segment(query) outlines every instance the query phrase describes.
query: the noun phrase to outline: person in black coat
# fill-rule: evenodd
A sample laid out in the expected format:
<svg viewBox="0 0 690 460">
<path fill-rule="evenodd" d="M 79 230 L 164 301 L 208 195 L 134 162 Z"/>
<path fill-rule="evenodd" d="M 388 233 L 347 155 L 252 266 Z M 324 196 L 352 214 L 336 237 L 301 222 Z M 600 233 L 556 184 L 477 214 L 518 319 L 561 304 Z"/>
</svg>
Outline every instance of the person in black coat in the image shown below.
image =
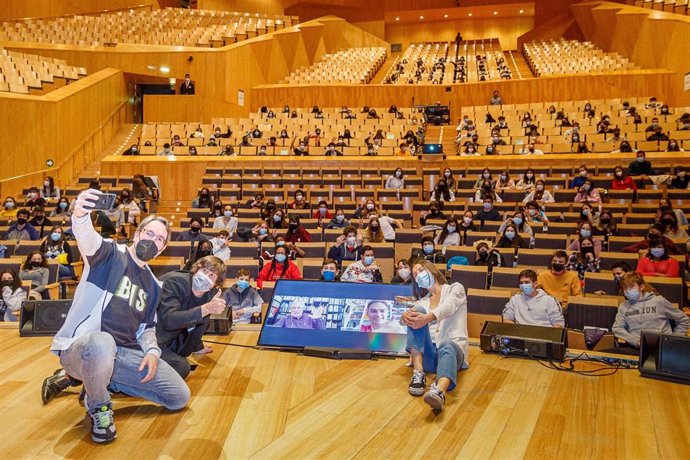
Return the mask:
<svg viewBox="0 0 690 460">
<path fill-rule="evenodd" d="M 190 78 L 190 74 L 185 74 L 185 79 L 183 83 L 182 83 L 180 87 L 180 91 L 179 91 L 181 95 L 194 95 L 195 93 L 195 86 L 193 82 L 192 82 Z"/>
</svg>

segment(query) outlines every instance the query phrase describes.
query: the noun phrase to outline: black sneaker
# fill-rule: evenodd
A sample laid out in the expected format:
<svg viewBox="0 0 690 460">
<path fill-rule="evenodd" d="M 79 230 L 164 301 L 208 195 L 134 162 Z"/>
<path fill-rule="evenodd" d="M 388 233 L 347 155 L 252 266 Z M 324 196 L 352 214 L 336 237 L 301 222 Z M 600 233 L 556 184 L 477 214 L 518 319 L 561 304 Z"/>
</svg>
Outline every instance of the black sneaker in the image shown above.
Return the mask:
<svg viewBox="0 0 690 460">
<path fill-rule="evenodd" d="M 41 396 L 43 404 L 46 404 L 67 388 L 74 385 L 76 381 L 69 377 L 64 369 L 57 369 L 53 375 L 45 379 L 44 380 L 42 385 Z"/>
<path fill-rule="evenodd" d="M 439 389 L 435 382 L 430 387 L 429 391 L 424 395 L 424 400 L 433 410 L 438 412 L 442 411 L 445 403 L 445 396 L 443 391 Z"/>
<path fill-rule="evenodd" d="M 93 441 L 100 444 L 111 443 L 116 437 L 116 429 L 114 423 L 113 412 L 111 404 L 106 404 L 90 412 L 87 411 L 87 415 L 90 419 L 91 425 L 91 436 Z"/>
<path fill-rule="evenodd" d="M 422 396 L 425 391 L 426 380 L 425 375 L 423 371 L 414 370 L 408 389 L 409 393 L 414 396 Z"/>
</svg>

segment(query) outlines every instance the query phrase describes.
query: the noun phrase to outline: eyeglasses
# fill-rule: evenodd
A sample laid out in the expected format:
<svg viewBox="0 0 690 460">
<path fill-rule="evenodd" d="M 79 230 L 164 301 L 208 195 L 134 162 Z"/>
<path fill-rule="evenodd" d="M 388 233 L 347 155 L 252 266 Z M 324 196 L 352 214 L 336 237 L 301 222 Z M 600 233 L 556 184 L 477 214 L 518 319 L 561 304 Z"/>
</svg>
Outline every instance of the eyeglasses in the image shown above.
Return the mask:
<svg viewBox="0 0 690 460">
<path fill-rule="evenodd" d="M 165 245 L 167 242 L 167 237 L 160 236 L 153 232 L 154 231 L 144 229 L 141 232 L 147 239 L 152 240 L 158 245 L 161 246 Z"/>
</svg>

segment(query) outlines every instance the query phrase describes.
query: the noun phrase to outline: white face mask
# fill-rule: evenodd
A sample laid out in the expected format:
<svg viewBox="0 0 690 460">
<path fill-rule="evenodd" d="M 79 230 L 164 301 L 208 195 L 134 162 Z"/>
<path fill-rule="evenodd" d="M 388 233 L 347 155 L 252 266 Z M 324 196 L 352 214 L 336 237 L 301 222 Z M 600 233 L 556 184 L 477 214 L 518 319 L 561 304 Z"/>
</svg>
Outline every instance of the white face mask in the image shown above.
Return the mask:
<svg viewBox="0 0 690 460">
<path fill-rule="evenodd" d="M 404 279 L 408 279 L 410 277 L 411 273 L 410 269 L 408 268 L 402 268 L 398 270 L 398 272 L 399 276 Z"/>
</svg>

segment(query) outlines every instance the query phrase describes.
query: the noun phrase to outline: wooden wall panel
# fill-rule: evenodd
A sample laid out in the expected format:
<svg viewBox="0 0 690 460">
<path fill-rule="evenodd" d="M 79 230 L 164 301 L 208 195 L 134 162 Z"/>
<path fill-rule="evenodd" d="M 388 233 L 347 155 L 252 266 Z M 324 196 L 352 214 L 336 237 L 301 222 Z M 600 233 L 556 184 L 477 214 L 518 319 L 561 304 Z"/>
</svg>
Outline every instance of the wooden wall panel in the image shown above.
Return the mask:
<svg viewBox="0 0 690 460">
<path fill-rule="evenodd" d="M 463 19 L 459 20 L 431 21 L 425 22 L 421 28 L 411 24 L 386 24 L 385 37 L 389 43 L 402 43 L 405 49 L 411 42 L 438 41 L 453 41 L 458 31 L 462 31 L 463 39 L 499 38 L 503 49 L 517 49 L 517 38 L 534 27 L 534 17 L 527 17 Z"/>
<path fill-rule="evenodd" d="M 690 48 L 684 45 L 690 35 L 690 17 L 610 2 L 584 2 L 571 6 L 573 13 L 586 39 L 609 51 L 619 52 L 644 68 L 658 68 L 669 69 L 673 74 L 670 80 L 669 91 L 662 96 L 665 101 L 673 105 L 684 106 L 690 105 L 690 92 L 683 91 L 683 76 L 689 69 L 686 64 L 690 61 Z M 659 96 L 661 92 L 653 92 Z"/>
<path fill-rule="evenodd" d="M 339 107 L 343 105 L 354 107 L 369 106 L 386 107 L 394 103 L 400 106 L 409 106 L 413 103 L 418 104 L 431 104 L 438 100 L 445 104 L 451 103 L 451 110 L 454 115 L 459 114 L 460 107 L 487 104 L 492 91 L 498 89 L 507 103 L 528 103 L 532 102 L 641 96 L 654 94 L 667 95 L 671 84 L 671 73 L 663 71 L 634 71 L 625 73 L 611 74 L 545 77 L 520 80 L 510 80 L 452 85 L 416 85 L 412 86 L 388 85 L 365 85 L 355 86 L 341 85 L 319 86 L 297 85 L 269 85 L 257 87 L 252 90 L 252 110 L 258 110 L 259 106 L 281 107 L 285 104 L 295 107 L 309 107 L 316 105 L 323 107 Z"/>
<path fill-rule="evenodd" d="M 53 175 L 59 184 L 71 183 L 76 177 L 102 150 L 119 128 L 123 120 L 127 96 L 122 72 L 115 69 L 106 69 L 43 96 L 0 95 L 0 111 L 5 114 L 13 114 L 0 124 L 0 138 L 7 141 L 0 143 L 0 195 L 16 194 L 24 186 L 40 184 L 44 175 Z M 54 168 L 47 168 L 46 159 L 52 159 L 55 163 Z"/>
<path fill-rule="evenodd" d="M 98 12 L 106 10 L 120 10 L 143 6 L 149 8 L 154 4 L 154 0 L 43 0 L 3 0 L 0 9 L 0 20 L 20 19 L 30 17 L 48 17 Z"/>
</svg>

